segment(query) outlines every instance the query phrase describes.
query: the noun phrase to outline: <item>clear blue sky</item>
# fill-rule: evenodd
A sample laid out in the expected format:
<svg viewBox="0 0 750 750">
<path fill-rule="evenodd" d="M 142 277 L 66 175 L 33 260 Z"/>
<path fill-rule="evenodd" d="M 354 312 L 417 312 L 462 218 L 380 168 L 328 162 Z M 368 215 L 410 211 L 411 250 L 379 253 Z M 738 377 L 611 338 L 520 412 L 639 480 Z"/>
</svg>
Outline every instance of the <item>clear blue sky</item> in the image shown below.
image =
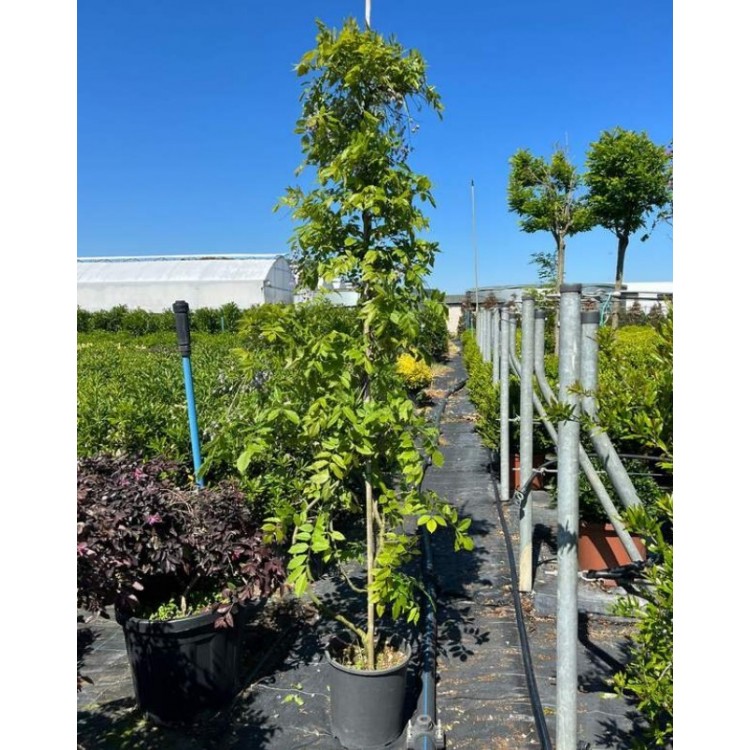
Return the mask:
<svg viewBox="0 0 750 750">
<path fill-rule="evenodd" d="M 78 191 L 78 252 L 79 256 L 236 252 L 287 252 L 293 222 L 287 212 L 271 212 L 301 159 L 298 136 L 293 133 L 302 85 L 291 67 L 315 42 L 315 18 L 337 27 L 350 14 L 364 23 L 364 0 L 288 1 L 272 3 L 178 0 L 78 0 Z M 505 202 L 509 158 L 521 146 L 548 158 L 556 144 L 567 144 L 572 160 L 582 169 L 588 145 L 613 126 L 647 132 L 654 142 L 667 144 L 672 138 L 672 7 L 670 2 L 577 0 L 565 3 L 537 0 L 461 3 L 438 0 L 372 0 L 372 28 L 422 52 L 429 66 L 429 80 L 443 96 L 444 120 L 426 114 L 414 139 L 413 167 L 431 178 L 437 203 L 430 234 L 442 247 L 430 284 L 452 294 L 474 286 L 471 183 L 474 179 L 480 285 L 536 281 L 530 253 L 554 249 L 550 234 L 523 234 Z M 569 239 L 566 278 L 569 282 L 612 281 L 615 273 L 616 237 L 602 229 Z M 625 281 L 672 280 L 672 232 L 665 227 L 644 244 L 633 238 L 626 257 Z"/>
</svg>

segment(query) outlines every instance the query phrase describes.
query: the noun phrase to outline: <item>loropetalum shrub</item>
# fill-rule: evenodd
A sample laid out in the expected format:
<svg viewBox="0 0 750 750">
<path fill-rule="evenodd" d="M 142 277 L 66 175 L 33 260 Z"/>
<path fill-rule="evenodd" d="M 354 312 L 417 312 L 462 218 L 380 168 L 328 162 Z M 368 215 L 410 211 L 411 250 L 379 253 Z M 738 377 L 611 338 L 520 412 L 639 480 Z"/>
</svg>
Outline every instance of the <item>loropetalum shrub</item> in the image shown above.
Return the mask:
<svg viewBox="0 0 750 750">
<path fill-rule="evenodd" d="M 97 457 L 78 460 L 77 560 L 78 608 L 106 614 L 105 607 L 115 604 L 121 612 L 149 618 L 161 609 L 179 617 L 201 611 L 218 612 L 217 627 L 233 625 L 232 605 L 272 594 L 285 580 L 283 560 L 265 543 L 244 492 L 227 482 L 197 490 L 190 487 L 188 474 L 184 467 L 160 458 L 144 461 L 130 457 Z"/>
</svg>

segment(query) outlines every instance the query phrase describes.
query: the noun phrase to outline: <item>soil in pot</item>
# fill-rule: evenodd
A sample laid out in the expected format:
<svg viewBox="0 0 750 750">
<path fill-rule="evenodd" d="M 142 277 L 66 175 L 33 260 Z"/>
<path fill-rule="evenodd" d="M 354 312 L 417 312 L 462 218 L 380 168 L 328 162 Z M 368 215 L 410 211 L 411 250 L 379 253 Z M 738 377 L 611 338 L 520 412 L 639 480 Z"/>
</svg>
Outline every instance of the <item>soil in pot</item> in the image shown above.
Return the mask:
<svg viewBox="0 0 750 750">
<path fill-rule="evenodd" d="M 359 649 L 343 639 L 333 638 L 326 651 L 326 656 L 330 666 L 331 720 L 332 733 L 347 750 L 374 750 L 385 747 L 401 735 L 404 725 L 403 716 L 407 682 L 407 673 L 411 650 L 408 644 L 398 644 L 393 648 L 387 646 L 376 654 L 377 663 L 383 666 L 373 670 L 362 669 L 354 666 L 363 662 Z"/>
</svg>

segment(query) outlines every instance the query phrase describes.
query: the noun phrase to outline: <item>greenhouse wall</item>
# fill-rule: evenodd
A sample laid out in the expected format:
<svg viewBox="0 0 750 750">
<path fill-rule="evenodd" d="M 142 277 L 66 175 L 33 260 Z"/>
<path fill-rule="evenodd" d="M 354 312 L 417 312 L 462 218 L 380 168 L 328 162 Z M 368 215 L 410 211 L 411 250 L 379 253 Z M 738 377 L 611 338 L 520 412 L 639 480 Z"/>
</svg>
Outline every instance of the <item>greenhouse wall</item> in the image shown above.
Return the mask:
<svg viewBox="0 0 750 750">
<path fill-rule="evenodd" d="M 294 279 L 288 261 L 281 255 L 217 255 L 213 256 L 161 256 L 86 258 L 78 258 L 78 306 L 88 311 L 107 310 L 119 305 L 155 312 L 171 309 L 175 300 L 186 300 L 192 309 L 205 307 L 217 308 L 231 302 L 243 309 L 268 302 L 293 303 Z"/>
</svg>

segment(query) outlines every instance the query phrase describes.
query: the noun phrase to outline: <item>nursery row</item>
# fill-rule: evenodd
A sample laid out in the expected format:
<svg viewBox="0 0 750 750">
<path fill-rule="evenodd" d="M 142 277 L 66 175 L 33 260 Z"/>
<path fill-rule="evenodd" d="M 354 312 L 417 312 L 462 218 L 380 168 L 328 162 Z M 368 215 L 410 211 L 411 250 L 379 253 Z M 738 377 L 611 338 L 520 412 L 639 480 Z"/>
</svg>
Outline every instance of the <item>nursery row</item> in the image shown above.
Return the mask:
<svg viewBox="0 0 750 750">
<path fill-rule="evenodd" d="M 623 511 L 620 516 L 631 534 L 636 535 L 648 553 L 642 581 L 629 589 L 631 594 L 616 603 L 613 613 L 635 619 L 632 656 L 623 670 L 615 676 L 614 685 L 619 694 L 635 696 L 638 708 L 648 724 L 648 747 L 662 747 L 672 739 L 672 615 L 673 611 L 672 484 L 672 311 L 655 329 L 599 329 L 599 386 L 597 392 L 599 424 L 607 430 L 624 462 L 641 503 Z M 477 430 L 488 447 L 496 450 L 500 445 L 500 385 L 493 383 L 491 363 L 485 361 L 472 331 L 466 331 L 463 338 L 469 395 L 478 412 Z M 578 542 L 580 564 L 580 546 L 592 527 L 608 519 L 582 470 L 579 479 L 580 524 Z M 519 414 L 519 383 L 512 375 L 509 389 L 511 418 Z M 535 453 L 555 445 L 536 423 L 533 436 Z M 617 497 L 607 473 L 595 458 L 593 463 L 611 497 Z M 518 451 L 518 425 L 511 421 L 510 451 Z M 556 407 L 550 403 L 548 415 L 552 421 L 571 419 L 562 412 L 554 418 Z M 582 445 L 587 454 L 594 454 L 585 430 L 581 430 Z M 546 369 L 556 372 L 555 358 L 547 357 Z M 555 498 L 554 480 L 545 485 Z M 596 543 L 601 549 L 605 538 Z"/>
</svg>

